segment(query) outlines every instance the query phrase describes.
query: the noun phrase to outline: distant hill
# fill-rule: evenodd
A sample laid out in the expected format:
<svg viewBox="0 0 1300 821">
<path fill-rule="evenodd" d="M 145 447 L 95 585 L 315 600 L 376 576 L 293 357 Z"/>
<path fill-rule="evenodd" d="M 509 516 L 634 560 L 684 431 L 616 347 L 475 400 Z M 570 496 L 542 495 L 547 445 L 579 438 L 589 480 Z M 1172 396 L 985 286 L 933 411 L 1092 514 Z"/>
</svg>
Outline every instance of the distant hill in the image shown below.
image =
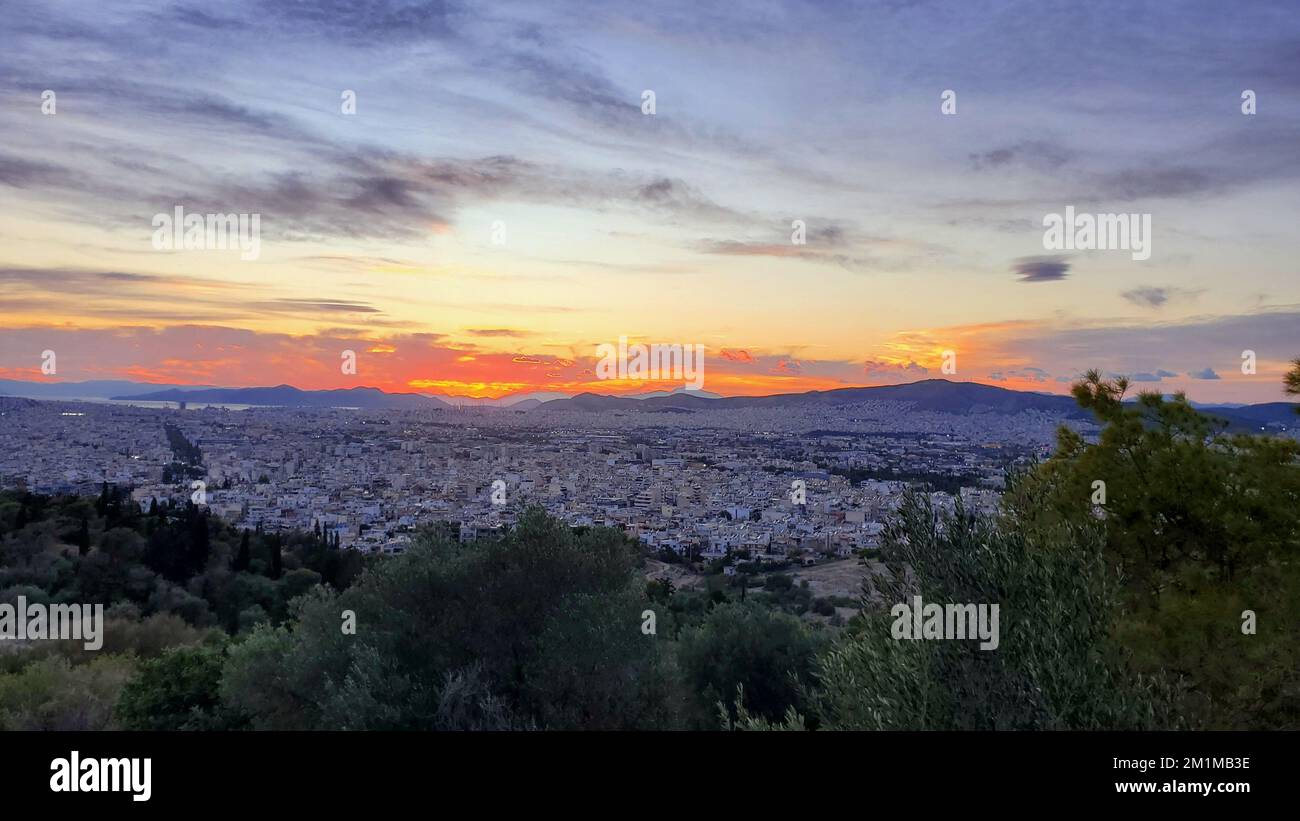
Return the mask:
<svg viewBox="0 0 1300 821">
<path fill-rule="evenodd" d="M 753 397 L 733 397 L 710 399 L 683 393 L 640 399 L 583 393 L 569 399 L 542 403 L 537 410 L 573 410 L 592 411 L 622 409 L 658 410 L 671 408 L 685 410 L 831 406 L 883 400 L 912 402 L 915 409 L 959 414 L 985 412 L 1010 414 L 1028 410 L 1039 410 L 1083 417 L 1088 415 L 1079 408 L 1071 397 L 1010 390 L 976 383 L 931 379 L 908 384 L 855 388 Z"/>
<path fill-rule="evenodd" d="M 290 386 L 238 388 L 140 383 L 122 380 L 95 380 L 79 382 L 34 382 L 0 379 L 0 396 L 46 399 L 103 399 L 228 404 L 312 408 L 347 407 L 374 409 L 485 407 L 528 412 L 634 410 L 653 412 L 689 412 L 694 410 L 833 406 L 877 400 L 911 402 L 913 409 L 958 414 L 987 412 L 1009 414 L 1030 410 L 1058 413 L 1075 418 L 1092 418 L 1068 396 L 1014 390 L 978 383 L 931 379 L 905 384 L 747 397 L 720 397 L 709 392 L 683 390 L 619 396 L 583 393 L 570 397 L 549 391 L 492 399 L 453 396 L 444 398 L 412 393 L 389 393 L 373 387 L 306 391 Z M 1296 403 L 1275 402 L 1252 405 L 1197 405 L 1198 411 L 1226 420 L 1229 431 L 1292 430 L 1300 426 L 1300 414 L 1295 414 Z"/>
<path fill-rule="evenodd" d="M 1262 428 L 1282 429 L 1289 430 L 1300 427 L 1300 414 L 1296 413 L 1297 403 L 1273 402 L 1253 405 L 1235 406 L 1201 406 L 1197 408 L 1201 413 L 1223 419 L 1228 422 L 1230 430 L 1245 430 L 1258 431 Z"/>
<path fill-rule="evenodd" d="M 210 389 L 212 386 L 192 386 L 173 384 L 142 383 L 123 380 L 95 380 L 75 382 L 41 382 L 0 379 L 0 395 L 47 399 L 107 399 L 117 397 L 133 398 L 138 394 L 170 390 L 189 391 Z"/>
<path fill-rule="evenodd" d="M 314 408 L 347 407 L 370 409 L 448 409 L 450 405 L 433 397 L 407 393 L 388 393 L 373 387 L 306 391 L 287 385 L 272 387 L 232 388 L 217 388 L 201 390 L 169 390 L 152 393 L 124 395 L 110 398 L 143 401 L 184 401 L 195 403 L 243 404 L 265 406 Z"/>
<path fill-rule="evenodd" d="M 686 411 L 716 409 L 833 406 L 876 400 L 905 401 L 917 410 L 962 414 L 987 412 L 1009 414 L 1030 410 L 1058 413 L 1070 418 L 1093 419 L 1092 415 L 1079 407 L 1071 396 L 1018 391 L 977 383 L 930 379 L 905 384 L 762 396 L 709 399 L 684 393 L 646 398 L 619 397 L 585 393 L 569 398 L 544 402 L 536 408 L 538 412 L 562 410 L 579 411 L 631 410 L 654 411 Z M 1295 411 L 1297 403 L 1274 402 L 1239 406 L 1198 406 L 1198 411 L 1227 421 L 1229 431 L 1291 430 L 1300 427 L 1300 416 Z"/>
<path fill-rule="evenodd" d="M 527 409 L 549 400 L 560 398 L 568 398 L 571 394 L 556 392 L 534 392 L 530 393 L 519 394 L 498 398 L 487 398 L 452 395 L 438 396 L 440 400 L 457 407 L 483 407 L 521 409 Z"/>
<path fill-rule="evenodd" d="M 670 391 L 656 391 L 644 393 L 628 395 L 628 398 L 639 399 L 644 399 L 665 397 L 681 395 L 687 395 L 707 399 L 716 399 L 723 398 L 722 395 L 708 391 L 688 389 L 684 387 L 680 387 Z"/>
<path fill-rule="evenodd" d="M 0 395 L 0 415 L 3 415 L 7 410 L 33 407 L 38 404 L 35 400 L 19 397 Z"/>
</svg>

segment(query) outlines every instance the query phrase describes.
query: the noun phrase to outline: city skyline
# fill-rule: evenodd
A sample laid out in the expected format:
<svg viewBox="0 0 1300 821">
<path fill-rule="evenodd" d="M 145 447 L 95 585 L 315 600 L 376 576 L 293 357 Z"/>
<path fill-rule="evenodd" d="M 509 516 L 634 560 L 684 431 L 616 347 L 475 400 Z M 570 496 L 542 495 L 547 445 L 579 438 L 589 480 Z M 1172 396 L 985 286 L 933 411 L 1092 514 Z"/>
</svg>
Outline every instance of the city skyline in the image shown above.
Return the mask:
<svg viewBox="0 0 1300 821">
<path fill-rule="evenodd" d="M 9 205 L 0 216 L 0 378 L 350 388 L 489 398 L 541 392 L 635 394 L 681 382 L 596 379 L 597 347 L 620 339 L 706 347 L 704 390 L 723 395 L 765 395 L 944 378 L 1061 394 L 1090 367 L 1202 402 L 1281 402 L 1280 376 L 1300 350 L 1300 296 L 1289 215 L 1300 198 L 1300 92 L 1295 22 L 1281 3 L 1228 11 L 1206 4 L 1136 10 L 1109 3 L 1087 16 L 1052 7 L 965 3 L 938 26 L 922 3 L 810 8 L 776 5 L 699 14 L 684 6 L 498 4 L 490 11 L 392 2 L 322 4 L 281 14 L 236 2 L 217 11 L 139 3 L 90 10 L 61 3 L 16 3 L 3 35 L 0 182 Z M 1044 247 L 1044 218 L 1067 211 L 1150 215 L 1149 259 L 1119 250 L 1053 251 Z M 156 249 L 155 214 L 260 214 L 260 251 Z M 43 351 L 58 352 L 57 374 L 41 373 Z M 356 374 L 339 371 L 343 351 L 357 353 Z M 1255 374 L 1242 373 L 1242 352 L 1256 353 Z M 955 373 L 941 371 L 944 351 L 956 352 Z M 1134 25 L 1109 27 L 1107 9 Z M 788 60 L 764 61 L 777 43 Z M 1244 114 L 1246 89 L 1259 108 Z"/>
</svg>

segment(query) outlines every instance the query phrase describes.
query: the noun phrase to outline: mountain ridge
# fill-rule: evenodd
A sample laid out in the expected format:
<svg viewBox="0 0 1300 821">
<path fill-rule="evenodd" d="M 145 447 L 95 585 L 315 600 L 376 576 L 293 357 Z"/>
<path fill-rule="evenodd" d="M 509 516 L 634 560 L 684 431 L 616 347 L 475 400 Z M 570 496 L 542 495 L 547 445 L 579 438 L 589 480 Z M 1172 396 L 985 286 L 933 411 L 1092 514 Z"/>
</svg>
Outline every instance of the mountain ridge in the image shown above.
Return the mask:
<svg viewBox="0 0 1300 821">
<path fill-rule="evenodd" d="M 1094 419 L 1090 412 L 1078 406 L 1072 396 L 1015 390 L 973 382 L 957 382 L 941 378 L 893 385 L 854 387 L 754 397 L 728 397 L 708 399 L 682 394 L 642 399 L 604 395 L 586 392 L 564 400 L 552 400 L 538 405 L 537 411 L 575 410 L 579 411 L 638 410 L 687 411 L 710 409 L 735 409 L 756 407 L 833 406 L 866 401 L 908 401 L 915 410 L 961 414 L 987 412 L 1007 414 L 1031 410 L 1059 413 L 1069 418 Z M 1223 419 L 1231 430 L 1258 431 L 1271 425 L 1289 429 L 1300 425 L 1300 417 L 1295 413 L 1298 403 L 1272 402 L 1238 406 L 1199 405 L 1197 411 Z"/>
<path fill-rule="evenodd" d="M 889 400 L 914 402 L 915 409 L 957 413 L 983 410 L 1006 413 L 1035 409 L 1061 412 L 1073 415 L 1085 415 L 1070 396 L 1017 391 L 973 382 L 955 382 L 939 378 L 894 385 L 843 388 L 751 397 L 746 396 L 711 399 L 682 394 L 636 399 L 603 395 L 587 392 L 565 400 L 552 400 L 541 405 L 539 410 L 596 410 L 630 408 L 723 409 L 754 407 L 779 407 L 799 405 L 820 405 L 833 406 L 868 401 Z"/>
<path fill-rule="evenodd" d="M 724 409 L 834 406 L 866 401 L 907 401 L 915 410 L 951 413 L 1016 413 L 1030 409 L 1058 413 L 1074 418 L 1091 418 L 1089 413 L 1078 407 L 1071 396 L 1016 390 L 980 383 L 932 379 L 900 384 L 735 397 L 681 390 L 619 396 L 586 392 L 567 397 L 554 392 L 525 394 L 486 401 L 460 396 L 440 397 L 427 394 L 388 392 L 375 387 L 305 390 L 286 384 L 261 387 L 216 387 L 132 382 L 125 380 L 91 380 L 80 382 L 29 382 L 0 378 L 0 396 L 42 399 L 107 399 L 121 401 L 157 401 L 313 408 L 354 407 L 369 409 L 404 408 L 480 408 L 524 412 L 634 410 L 677 412 Z M 1223 419 L 1231 429 L 1256 431 L 1273 427 L 1294 428 L 1300 424 L 1296 403 L 1280 401 L 1245 405 L 1194 404 L 1200 412 Z"/>
</svg>

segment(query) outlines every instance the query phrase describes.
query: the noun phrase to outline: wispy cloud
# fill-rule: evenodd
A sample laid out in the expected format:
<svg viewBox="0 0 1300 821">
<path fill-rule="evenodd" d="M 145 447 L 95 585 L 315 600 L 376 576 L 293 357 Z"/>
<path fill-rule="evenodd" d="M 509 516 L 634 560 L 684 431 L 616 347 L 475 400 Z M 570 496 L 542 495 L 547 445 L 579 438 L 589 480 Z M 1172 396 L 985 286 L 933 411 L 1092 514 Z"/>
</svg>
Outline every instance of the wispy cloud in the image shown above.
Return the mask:
<svg viewBox="0 0 1300 821">
<path fill-rule="evenodd" d="M 1140 286 L 1124 292 L 1120 295 L 1129 302 L 1143 307 L 1160 308 L 1173 301 L 1180 301 L 1194 298 L 1200 291 L 1170 287 Z"/>
</svg>

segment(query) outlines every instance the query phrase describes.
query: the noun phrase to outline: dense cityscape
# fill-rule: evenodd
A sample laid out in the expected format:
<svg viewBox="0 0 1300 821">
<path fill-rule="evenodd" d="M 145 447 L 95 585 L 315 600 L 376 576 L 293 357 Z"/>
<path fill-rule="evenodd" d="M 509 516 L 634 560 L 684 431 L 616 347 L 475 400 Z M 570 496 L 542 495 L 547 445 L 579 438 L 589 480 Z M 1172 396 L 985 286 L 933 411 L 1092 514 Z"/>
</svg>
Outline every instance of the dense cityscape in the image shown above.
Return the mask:
<svg viewBox="0 0 1300 821">
<path fill-rule="evenodd" d="M 46 494 L 98 494 L 104 482 L 130 489 L 136 504 L 199 499 L 215 514 L 240 528 L 326 530 L 344 547 L 367 552 L 400 553 L 421 525 L 452 522 L 463 542 L 512 524 L 523 507 L 534 503 L 572 526 L 616 526 L 654 552 L 667 551 L 690 560 L 725 560 L 734 555 L 810 563 L 875 547 L 886 516 L 913 479 L 931 485 L 937 505 L 951 510 L 957 495 L 973 511 L 992 512 L 1009 467 L 1046 457 L 1059 419 L 1046 412 L 973 415 L 908 411 L 907 402 L 872 402 L 800 411 L 756 409 L 683 414 L 465 408 L 430 411 L 266 408 L 149 408 L 126 403 L 0 399 L 0 483 Z"/>
</svg>

